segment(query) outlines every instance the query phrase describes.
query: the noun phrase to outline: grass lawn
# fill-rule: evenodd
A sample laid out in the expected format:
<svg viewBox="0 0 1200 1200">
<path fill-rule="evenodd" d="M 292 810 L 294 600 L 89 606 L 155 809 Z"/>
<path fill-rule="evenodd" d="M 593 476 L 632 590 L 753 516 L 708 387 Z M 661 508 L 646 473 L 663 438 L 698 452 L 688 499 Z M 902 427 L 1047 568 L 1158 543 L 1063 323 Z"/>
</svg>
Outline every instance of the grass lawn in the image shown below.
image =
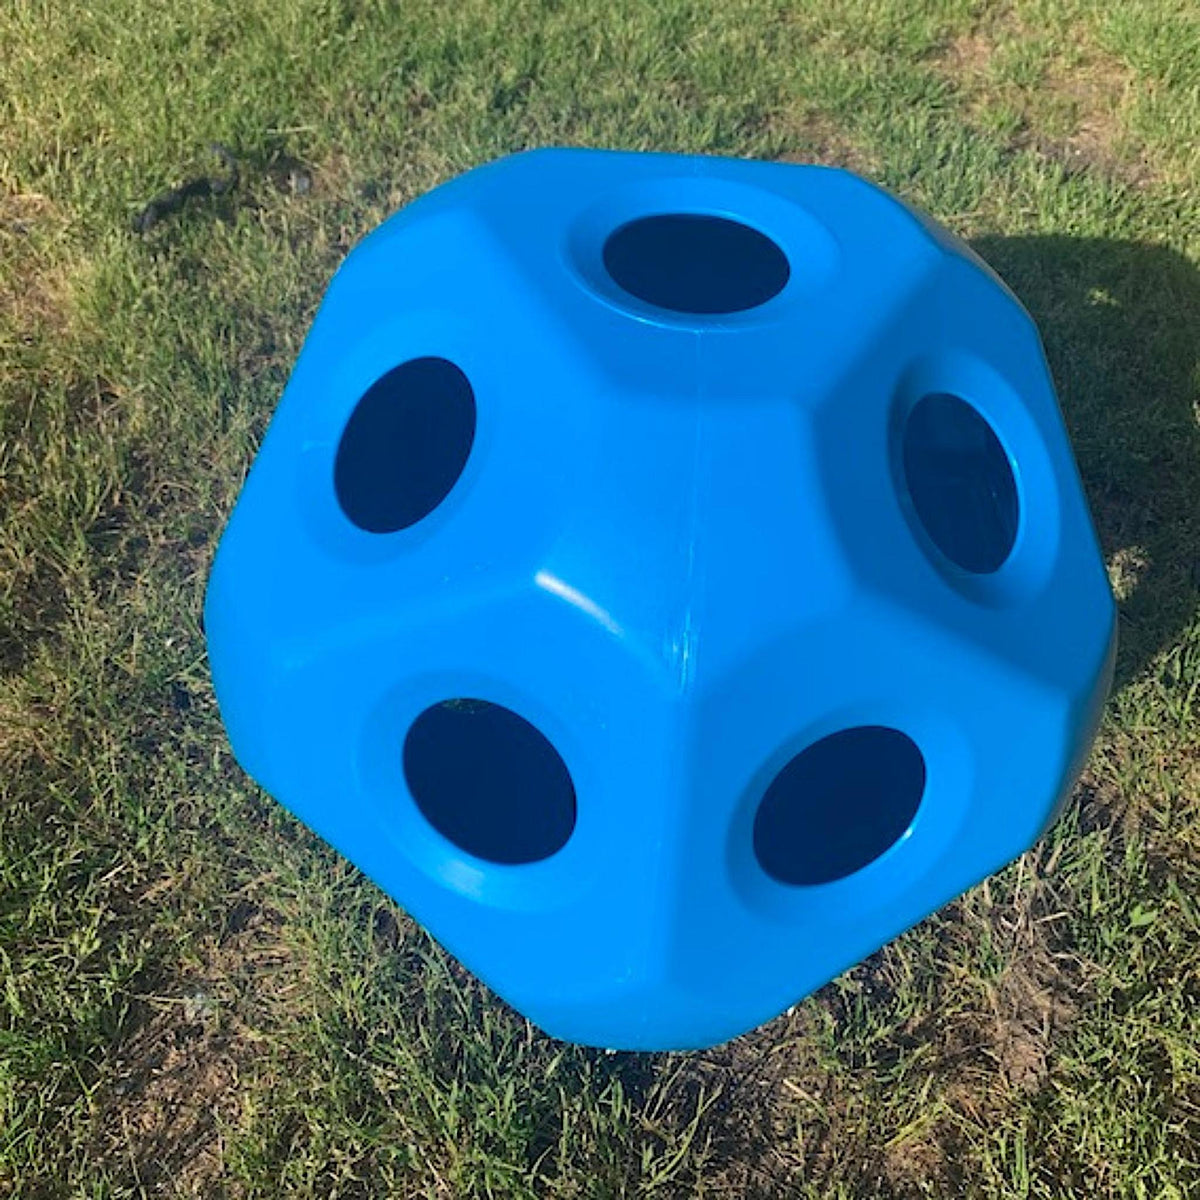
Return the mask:
<svg viewBox="0 0 1200 1200">
<path fill-rule="evenodd" d="M 1200 1194 L 1200 17 L 1195 0 L 645 0 L 5 0 L 0 7 L 0 1195 L 24 1198 L 223 1197 L 1183 1197 Z M 1040 323 L 1121 608 L 1117 683 L 1096 751 L 1061 824 L 1026 857 L 764 1029 L 715 1051 L 692 1055 L 603 1055 L 552 1043 L 488 995 L 382 895 L 259 792 L 231 761 L 209 687 L 199 615 L 210 555 L 325 285 L 348 246 L 391 211 L 448 176 L 509 150 L 551 142 L 701 152 L 848 164 L 921 205 L 972 242 L 1009 280 Z M 237 151 L 241 180 L 135 234 L 130 220 L 156 192 L 207 170 L 214 140 Z"/>
</svg>

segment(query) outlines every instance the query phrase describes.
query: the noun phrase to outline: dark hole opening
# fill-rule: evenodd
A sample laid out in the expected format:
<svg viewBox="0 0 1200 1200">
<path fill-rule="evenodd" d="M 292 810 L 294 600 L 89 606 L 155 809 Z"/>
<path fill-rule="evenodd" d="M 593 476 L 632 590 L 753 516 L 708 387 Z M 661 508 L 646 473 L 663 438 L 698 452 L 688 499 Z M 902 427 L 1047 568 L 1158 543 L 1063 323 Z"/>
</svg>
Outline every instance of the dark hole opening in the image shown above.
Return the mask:
<svg viewBox="0 0 1200 1200">
<path fill-rule="evenodd" d="M 465 467 L 475 437 L 476 409 L 473 391 L 465 373 L 445 358 L 423 357 L 400 364 L 378 379 L 360 399 L 344 429 L 336 456 L 334 477 L 337 500 L 349 520 L 368 533 L 388 533 L 407 528 L 431 513 L 447 497 Z"/>
<path fill-rule="evenodd" d="M 791 759 L 770 784 L 756 814 L 753 836 L 755 854 L 764 870 L 780 882 L 795 885 L 818 885 L 838 880 L 868 865 L 897 841 L 912 824 L 924 792 L 926 772 L 923 756 L 913 740 L 896 730 L 876 725 L 848 729 L 821 739 Z"/>
<path fill-rule="evenodd" d="M 639 218 L 619 228 L 608 237 L 603 250 L 604 266 L 613 280 L 626 292 L 656 307 L 683 313 L 704 314 L 734 313 L 759 306 L 778 294 L 790 279 L 789 262 L 779 246 L 759 231 L 727 218 L 698 214 L 666 214 Z"/>
<path fill-rule="evenodd" d="M 1017 488 L 1008 456 L 991 426 L 971 405 L 951 394 L 930 394 L 918 402 L 907 419 L 903 441 L 903 462 L 906 485 L 919 521 L 934 544 L 952 562 L 971 573 L 986 574 L 999 570 L 1011 552 L 1016 538 L 1019 515 Z"/>
<path fill-rule="evenodd" d="M 526 864 L 545 859 L 560 850 L 571 836 L 577 815 L 574 785 L 560 754 L 539 730 L 511 710 L 484 700 L 453 699 L 429 707 L 415 720 L 404 741 L 403 762 L 408 788 L 423 815 L 437 831 L 467 853 L 499 864 Z"/>
</svg>

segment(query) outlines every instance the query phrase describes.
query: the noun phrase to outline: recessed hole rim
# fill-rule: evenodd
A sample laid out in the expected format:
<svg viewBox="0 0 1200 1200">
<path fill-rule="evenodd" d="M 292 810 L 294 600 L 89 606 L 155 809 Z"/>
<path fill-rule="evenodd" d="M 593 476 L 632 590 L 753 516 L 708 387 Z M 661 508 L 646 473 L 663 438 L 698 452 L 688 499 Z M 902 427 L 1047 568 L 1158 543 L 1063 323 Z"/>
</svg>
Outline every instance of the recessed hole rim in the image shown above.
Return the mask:
<svg viewBox="0 0 1200 1200">
<path fill-rule="evenodd" d="M 593 298 L 615 313 L 647 326 L 712 334 L 778 325 L 792 318 L 796 309 L 832 283 L 841 260 L 841 251 L 835 235 L 807 207 L 772 190 L 746 181 L 702 175 L 666 174 L 613 189 L 580 213 L 568 229 L 561 255 L 566 268 Z M 711 314 L 686 313 L 653 305 L 622 289 L 608 274 L 602 253 L 609 237 L 619 229 L 643 218 L 671 215 L 709 217 L 747 226 L 773 243 L 786 259 L 790 275 L 781 290 L 760 305 L 739 311 Z"/>
<path fill-rule="evenodd" d="M 730 887 L 743 905 L 764 918 L 791 929 L 797 921 L 827 920 L 831 904 L 845 920 L 875 919 L 888 910 L 892 897 L 919 885 L 953 843 L 967 819 L 976 783 L 976 750 L 959 720 L 939 707 L 905 697 L 870 697 L 865 694 L 845 698 L 811 719 L 777 730 L 772 747 L 743 782 L 725 842 L 725 873 Z M 753 846 L 754 821 L 762 798 L 779 771 L 807 747 L 846 728 L 872 725 L 894 728 L 914 740 L 924 757 L 927 771 L 925 791 L 914 818 L 900 839 L 859 871 L 827 883 L 803 887 L 780 882 L 762 869 Z"/>
<path fill-rule="evenodd" d="M 894 388 L 889 420 L 888 453 L 893 493 L 905 536 L 928 565 L 944 583 L 970 603 L 982 608 L 1003 609 L 1026 600 L 1049 582 L 1059 557 L 1066 500 L 1042 433 L 1008 375 L 981 354 L 963 347 L 951 347 L 916 357 L 900 371 Z M 1018 517 L 1014 542 L 1002 566 L 987 575 L 964 569 L 943 553 L 925 529 L 910 497 L 904 464 L 903 439 L 910 413 L 925 396 L 939 393 L 956 396 L 977 412 L 993 431 L 1005 453 L 1016 490 Z M 1048 400 L 1057 404 L 1047 378 Z"/>
<path fill-rule="evenodd" d="M 422 888 L 434 887 L 491 909 L 528 913 L 561 911 L 580 901 L 607 873 L 607 859 L 585 851 L 598 834 L 596 805 L 584 803 L 583 796 L 603 795 L 604 777 L 598 773 L 594 746 L 538 687 L 531 688 L 470 663 L 455 665 L 429 661 L 426 655 L 423 662 L 414 662 L 412 672 L 382 691 L 359 726 L 354 753 L 359 788 L 354 799 L 384 840 L 386 868 L 402 881 L 419 875 Z M 563 849 L 552 857 L 519 867 L 473 858 L 437 832 L 425 819 L 409 790 L 402 766 L 403 738 L 420 713 L 449 696 L 470 695 L 508 707 L 527 718 L 547 736 L 566 764 L 576 789 L 578 804 L 575 831 Z"/>
<path fill-rule="evenodd" d="M 492 407 L 481 400 L 481 390 L 494 370 L 488 361 L 480 358 L 476 328 L 461 315 L 439 310 L 425 314 L 418 324 L 403 313 L 386 314 L 370 325 L 370 336 L 330 341 L 305 346 L 281 403 L 289 403 L 288 391 L 310 396 L 318 392 L 339 398 L 337 403 L 303 405 L 302 422 L 292 444 L 291 495 L 308 536 L 336 561 L 359 565 L 382 564 L 410 554 L 416 545 L 436 539 L 447 524 L 458 518 L 479 485 L 481 464 L 490 456 L 496 433 L 491 417 Z M 473 444 L 461 474 L 441 503 L 417 523 L 393 533 L 379 534 L 363 531 L 345 516 L 333 488 L 334 465 L 343 432 L 359 400 L 373 382 L 403 362 L 426 357 L 445 358 L 464 372 L 476 395 L 476 418 Z"/>
</svg>

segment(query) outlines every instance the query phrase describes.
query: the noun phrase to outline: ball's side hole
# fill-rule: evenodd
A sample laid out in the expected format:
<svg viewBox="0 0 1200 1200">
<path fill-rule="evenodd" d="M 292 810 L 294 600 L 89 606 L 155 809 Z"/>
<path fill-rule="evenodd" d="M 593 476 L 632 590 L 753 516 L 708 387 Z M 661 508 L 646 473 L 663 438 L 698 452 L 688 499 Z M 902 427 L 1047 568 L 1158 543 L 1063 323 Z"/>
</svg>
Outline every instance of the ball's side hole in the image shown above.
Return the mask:
<svg viewBox="0 0 1200 1200">
<path fill-rule="evenodd" d="M 898 730 L 880 726 L 861 726 L 841 731 L 819 740 L 792 758 L 769 784 L 757 811 L 753 831 L 754 852 L 764 871 L 779 882 L 792 885 L 815 885 L 835 882 L 867 866 L 897 842 L 914 821 L 926 784 L 925 760 L 914 742 Z"/>
<path fill-rule="evenodd" d="M 1004 564 L 1014 548 L 1020 514 L 1017 488 L 1010 460 L 996 433 L 980 413 L 967 402 L 952 394 L 938 393 L 923 397 L 910 412 L 903 430 L 902 451 L 904 479 L 915 515 L 930 540 L 951 563 L 973 574 L 992 574 Z"/>
<path fill-rule="evenodd" d="M 344 514 L 357 527 L 369 533 L 392 533 L 416 524 L 443 502 L 463 472 L 475 437 L 476 406 L 473 388 L 461 369 L 443 357 L 424 357 L 405 361 L 376 380 L 358 402 L 345 427 L 336 454 L 334 472 L 335 495 Z"/>
<path fill-rule="evenodd" d="M 556 749 L 535 726 L 508 708 L 479 699 L 454 699 L 441 702 L 423 711 L 408 730 L 403 749 L 403 767 L 408 788 L 421 813 L 439 833 L 468 854 L 498 864 L 529 864 L 549 857 L 566 846 L 576 822 L 576 793 L 569 771 Z"/>
</svg>

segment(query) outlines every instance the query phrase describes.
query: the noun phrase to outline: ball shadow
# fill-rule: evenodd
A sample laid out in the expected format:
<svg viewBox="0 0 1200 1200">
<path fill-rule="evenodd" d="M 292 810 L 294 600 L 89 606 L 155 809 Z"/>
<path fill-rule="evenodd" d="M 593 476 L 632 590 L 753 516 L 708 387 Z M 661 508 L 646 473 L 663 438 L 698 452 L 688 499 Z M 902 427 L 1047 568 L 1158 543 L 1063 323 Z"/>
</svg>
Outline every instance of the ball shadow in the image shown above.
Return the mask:
<svg viewBox="0 0 1200 1200">
<path fill-rule="evenodd" d="M 1183 256 L 1166 247 L 1127 241 L 1049 236 L 976 238 L 972 247 L 1001 275 L 1028 309 L 1040 330 L 1106 561 L 1112 565 L 1119 605 L 1119 644 L 1114 687 L 1121 688 L 1140 675 L 1157 654 L 1174 644 L 1200 607 L 1200 271 Z"/>
</svg>

